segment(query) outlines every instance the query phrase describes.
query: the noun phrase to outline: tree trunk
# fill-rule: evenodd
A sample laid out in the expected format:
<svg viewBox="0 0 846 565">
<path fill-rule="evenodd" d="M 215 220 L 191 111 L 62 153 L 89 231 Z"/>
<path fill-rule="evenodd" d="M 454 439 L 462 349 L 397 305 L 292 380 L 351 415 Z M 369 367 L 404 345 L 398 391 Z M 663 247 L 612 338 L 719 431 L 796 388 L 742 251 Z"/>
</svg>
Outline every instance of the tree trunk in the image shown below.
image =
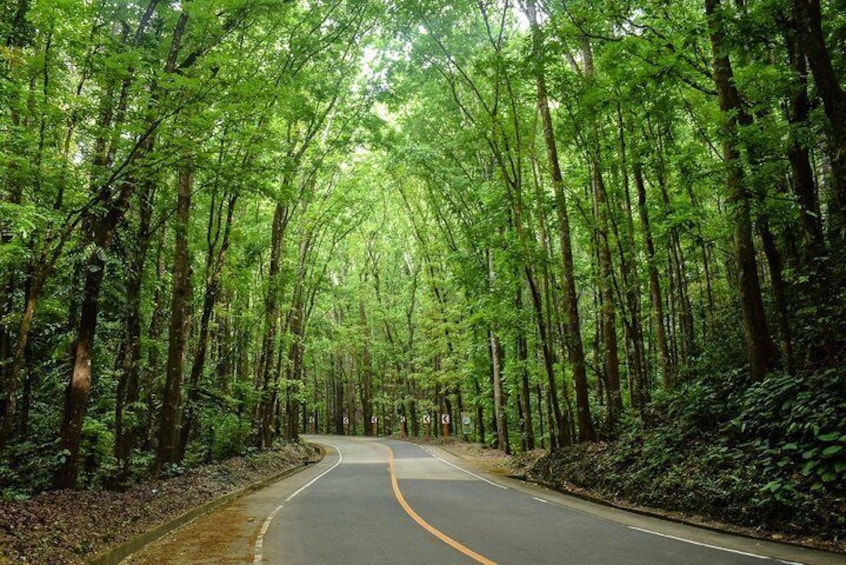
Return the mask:
<svg viewBox="0 0 846 565">
<path fill-rule="evenodd" d="M 507 454 L 511 453 L 508 437 L 505 409 L 505 398 L 502 383 L 502 351 L 498 336 L 492 328 L 490 334 L 490 344 L 492 364 L 493 393 L 494 399 L 495 424 L 497 435 L 497 448 Z"/>
<path fill-rule="evenodd" d="M 265 305 L 264 335 L 261 356 L 259 361 L 260 387 L 259 413 L 257 419 L 257 439 L 259 448 L 269 447 L 272 437 L 272 430 L 269 425 L 272 420 L 272 414 L 276 396 L 277 366 L 275 362 L 277 341 L 277 333 L 279 322 L 278 308 L 279 294 L 279 278 L 281 251 L 287 222 L 287 209 L 281 203 L 277 203 L 274 214 L 271 239 L 270 260 L 268 275 L 268 288 Z"/>
<path fill-rule="evenodd" d="M 370 421 L 373 415 L 372 398 L 372 364 L 369 344 L 370 338 L 370 334 L 366 314 L 364 300 L 359 300 L 359 316 L 361 327 L 362 351 L 361 396 L 365 435 L 368 436 L 374 435 L 374 427 Z"/>
<path fill-rule="evenodd" d="M 126 303 L 124 317 L 124 341 L 121 364 L 121 374 L 118 385 L 115 404 L 115 441 L 114 454 L 118 462 L 118 468 L 115 478 L 116 486 L 120 486 L 127 481 L 130 470 L 130 457 L 139 425 L 133 418 L 135 410 L 134 405 L 138 399 L 141 357 L 141 299 L 143 278 L 149 246 L 151 233 L 152 208 L 155 186 L 151 180 L 143 181 L 143 188 L 139 196 L 139 224 L 137 238 L 132 244 L 127 258 L 128 266 L 126 289 Z"/>
<path fill-rule="evenodd" d="M 174 251 L 171 311 L 165 384 L 163 394 L 155 475 L 159 476 L 165 464 L 178 463 L 178 426 L 179 412 L 182 396 L 182 385 L 186 347 L 190 333 L 191 303 L 191 265 L 188 246 L 188 233 L 193 182 L 193 172 L 190 164 L 184 163 L 179 170 L 177 188 L 177 207 L 175 219 L 175 244 Z"/>
<path fill-rule="evenodd" d="M 647 257 L 648 273 L 653 322 L 655 326 L 655 337 L 662 369 L 663 386 L 666 390 L 672 385 L 673 379 L 672 363 L 667 343 L 664 315 L 664 305 L 655 255 L 655 250 L 646 201 L 646 194 L 640 160 L 635 160 L 633 167 L 633 173 L 638 199 L 638 209 Z"/>
<path fill-rule="evenodd" d="M 35 314 L 38 299 L 46 279 L 49 267 L 42 263 L 35 270 L 26 299 L 26 303 L 19 326 L 18 334 L 12 354 L 12 361 L 5 382 L 3 412 L 3 422 L 0 428 L 0 458 L 13 431 L 15 403 L 18 382 L 25 363 L 25 355 L 30 331 Z"/>
<path fill-rule="evenodd" d="M 220 235 L 219 220 L 217 234 L 207 238 L 208 246 L 205 270 L 205 291 L 196 348 L 187 390 L 187 395 L 180 433 L 177 462 L 181 462 L 184 458 L 189 440 L 197 419 L 200 381 L 205 369 L 209 338 L 211 317 L 217 302 L 220 286 L 220 279 L 230 241 L 231 228 L 237 197 L 235 193 L 229 196 L 222 238 L 219 248 L 217 244 Z M 213 217 L 210 217 L 209 235 L 212 231 Z"/>
<path fill-rule="evenodd" d="M 72 375 L 66 391 L 64 413 L 60 435 L 60 447 L 65 459 L 55 478 L 55 487 L 59 489 L 75 488 L 76 484 L 83 424 L 91 385 L 92 355 L 99 303 L 99 293 L 105 270 L 105 262 L 97 250 L 90 255 L 86 264 L 86 275 L 83 293 L 82 309 L 78 327 L 77 340 L 74 349 L 74 361 Z"/>
<path fill-rule="evenodd" d="M 726 50 L 725 35 L 720 19 L 720 0 L 704 0 L 713 55 L 714 80 L 724 121 L 723 144 L 724 161 L 727 171 L 730 213 L 734 224 L 734 240 L 735 260 L 738 270 L 739 288 L 745 337 L 752 379 L 758 381 L 770 370 L 776 366 L 778 353 L 769 333 L 763 305 L 752 234 L 752 225 L 750 213 L 750 198 L 746 186 L 738 146 L 738 114 L 744 112 L 734 81 L 732 67 Z"/>
<path fill-rule="evenodd" d="M 784 33 L 791 67 L 796 76 L 797 82 L 791 89 L 788 97 L 787 116 L 791 129 L 788 156 L 791 167 L 792 187 L 800 209 L 800 221 L 804 246 L 803 258 L 806 264 L 825 253 L 825 243 L 816 184 L 804 133 L 810 128 L 809 119 L 811 107 L 807 89 L 808 75 L 806 56 L 799 39 L 798 23 L 794 14 L 789 27 Z"/>
<path fill-rule="evenodd" d="M 534 428 L 532 415 L 531 396 L 529 383 L 528 364 L 528 348 L 526 337 L 522 330 L 518 330 L 517 341 L 518 362 L 520 365 L 520 379 L 521 389 L 520 400 L 522 412 L 523 437 L 525 442 L 524 450 L 534 450 L 535 446 Z M 523 308 L 521 286 L 518 284 L 516 292 L 515 303 L 515 308 L 520 313 Z"/>
<path fill-rule="evenodd" d="M 613 428 L 623 409 L 621 392 L 618 345 L 616 331 L 616 313 L 614 303 L 614 277 L 609 240 L 609 206 L 607 193 L 599 166 L 598 142 L 594 149 L 593 164 L 593 184 L 598 231 L 596 239 L 599 268 L 599 277 L 602 300 L 601 307 L 603 353 L 609 400 L 608 411 L 608 426 Z"/>
<path fill-rule="evenodd" d="M 497 437 L 497 446 L 499 450 L 510 453 L 510 448 L 505 410 L 505 397 L 502 382 L 503 377 L 502 372 L 503 352 L 496 331 L 495 324 L 491 324 L 489 331 L 490 354 L 491 360 L 491 372 L 494 406 L 494 420 Z M 489 285 L 492 290 L 495 277 L 493 251 L 488 250 L 488 267 Z M 438 422 L 434 422 L 436 429 Z"/>
<path fill-rule="evenodd" d="M 541 31 L 538 24 L 534 0 L 526 2 L 526 12 L 532 30 L 533 60 L 537 89 L 538 109 L 541 115 L 555 199 L 562 259 L 563 283 L 567 314 L 567 335 L 569 343 L 568 351 L 573 370 L 576 393 L 576 405 L 579 427 L 579 440 L 584 441 L 596 441 L 597 437 L 590 412 L 588 386 L 578 307 L 578 297 L 575 284 L 574 265 L 567 203 L 562 174 L 560 168 L 545 80 L 545 69 Z"/>
<path fill-rule="evenodd" d="M 813 74 L 816 89 L 822 101 L 832 131 L 831 166 L 835 206 L 835 214 L 841 231 L 846 231 L 846 95 L 836 74 L 823 32 L 820 0 L 794 0 L 793 16 L 798 25 L 799 38 Z"/>
</svg>

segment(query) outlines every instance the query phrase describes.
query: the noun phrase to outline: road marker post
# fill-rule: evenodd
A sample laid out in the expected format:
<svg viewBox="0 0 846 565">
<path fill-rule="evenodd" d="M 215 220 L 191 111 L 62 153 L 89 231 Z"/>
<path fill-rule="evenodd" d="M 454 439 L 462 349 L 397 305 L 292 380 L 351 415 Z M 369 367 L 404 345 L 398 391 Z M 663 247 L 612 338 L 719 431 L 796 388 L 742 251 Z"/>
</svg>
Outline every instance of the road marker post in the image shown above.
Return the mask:
<svg viewBox="0 0 846 565">
<path fill-rule="evenodd" d="M 427 439 L 430 435 L 431 429 L 430 430 L 431 424 L 431 416 L 428 414 L 424 414 L 423 417 L 423 422 L 425 425 L 425 436 Z"/>
<path fill-rule="evenodd" d="M 449 433 L 450 415 L 448 414 L 441 414 L 442 436 L 445 440 L 449 437 Z"/>
<path fill-rule="evenodd" d="M 401 437 L 405 439 L 408 435 L 407 421 L 406 416 L 402 415 L 401 417 L 400 415 L 401 429 Z"/>
</svg>

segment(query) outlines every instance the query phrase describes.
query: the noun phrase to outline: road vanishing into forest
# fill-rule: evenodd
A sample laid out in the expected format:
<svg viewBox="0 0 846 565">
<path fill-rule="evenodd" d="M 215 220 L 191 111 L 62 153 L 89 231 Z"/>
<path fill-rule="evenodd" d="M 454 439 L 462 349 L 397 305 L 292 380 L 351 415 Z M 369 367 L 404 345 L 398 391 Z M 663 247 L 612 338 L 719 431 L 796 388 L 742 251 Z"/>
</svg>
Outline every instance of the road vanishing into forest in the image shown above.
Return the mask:
<svg viewBox="0 0 846 565">
<path fill-rule="evenodd" d="M 723 534 L 601 506 L 521 482 L 481 472 L 441 449 L 387 439 L 317 436 L 305 436 L 308 441 L 327 447 L 327 455 L 320 463 L 205 516 L 157 542 L 125 561 L 134 565 L 262 563 L 292 565 L 349 565 L 382 564 L 434 565 L 485 564 L 679 564 L 846 563 L 843 556 Z"/>
</svg>

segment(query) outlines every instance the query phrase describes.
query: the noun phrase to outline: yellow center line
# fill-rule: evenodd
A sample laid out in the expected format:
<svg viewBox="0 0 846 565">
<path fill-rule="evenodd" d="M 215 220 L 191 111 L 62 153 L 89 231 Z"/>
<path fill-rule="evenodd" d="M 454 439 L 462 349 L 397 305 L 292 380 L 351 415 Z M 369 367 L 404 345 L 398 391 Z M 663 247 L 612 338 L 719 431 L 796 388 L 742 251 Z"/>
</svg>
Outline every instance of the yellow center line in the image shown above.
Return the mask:
<svg viewBox="0 0 846 565">
<path fill-rule="evenodd" d="M 484 565 L 496 565 L 496 563 L 479 554 L 450 537 L 434 527 L 427 522 L 415 512 L 407 502 L 400 490 L 394 468 L 394 456 L 393 452 L 389 446 L 385 446 L 389 452 L 389 467 L 392 487 L 394 495 L 402 508 L 417 524 L 444 543 L 475 561 Z"/>
</svg>

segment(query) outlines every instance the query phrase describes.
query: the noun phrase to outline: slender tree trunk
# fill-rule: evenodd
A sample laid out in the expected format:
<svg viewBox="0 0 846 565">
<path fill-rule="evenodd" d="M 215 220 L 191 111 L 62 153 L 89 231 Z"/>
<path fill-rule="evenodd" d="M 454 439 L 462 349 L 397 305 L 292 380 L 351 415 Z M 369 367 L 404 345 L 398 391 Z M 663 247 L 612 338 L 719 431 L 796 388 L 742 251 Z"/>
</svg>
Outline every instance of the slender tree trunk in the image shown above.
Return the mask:
<svg viewBox="0 0 846 565">
<path fill-rule="evenodd" d="M 805 53 L 799 39 L 798 23 L 794 15 L 788 28 L 784 33 L 791 67 L 796 76 L 797 82 L 789 92 L 787 108 L 787 117 L 791 127 L 790 142 L 788 156 L 791 167 L 792 187 L 800 209 L 800 220 L 804 245 L 803 256 L 806 264 L 825 253 L 825 243 L 819 204 L 818 194 L 808 149 L 804 134 L 810 128 L 809 119 L 811 106 L 808 94 L 808 72 Z"/>
<path fill-rule="evenodd" d="M 518 330 L 517 341 L 518 362 L 520 365 L 520 381 L 521 389 L 520 401 L 522 410 L 523 436 L 525 443 L 524 449 L 529 451 L 534 450 L 535 446 L 534 428 L 532 414 L 531 395 L 529 383 L 528 364 L 528 347 L 525 335 L 522 330 Z M 515 308 L 519 313 L 523 308 L 521 286 L 518 284 L 516 292 L 515 303 Z"/>
<path fill-rule="evenodd" d="M 774 300 L 777 313 L 778 324 L 782 339 L 786 371 L 793 372 L 793 348 L 786 289 L 782 271 L 783 267 L 781 254 L 778 250 L 774 235 L 771 231 L 766 217 L 762 217 L 757 224 L 769 268 Z"/>
<path fill-rule="evenodd" d="M 184 163 L 179 170 L 177 186 L 177 207 L 175 219 L 175 238 L 171 311 L 169 326 L 169 341 L 165 385 L 163 394 L 155 475 L 159 476 L 165 464 L 178 463 L 178 428 L 179 410 L 182 399 L 182 385 L 186 347 L 190 333 L 191 303 L 191 269 L 188 245 L 188 232 L 190 216 L 191 196 L 193 185 L 193 172 L 190 164 Z"/>
<path fill-rule="evenodd" d="M 665 389 L 671 387 L 673 380 L 673 369 L 667 342 L 664 318 L 664 307 L 662 293 L 656 261 L 654 245 L 646 201 L 646 195 L 644 181 L 640 161 L 636 159 L 633 165 L 633 173 L 638 199 L 638 207 L 641 227 L 646 251 L 649 283 L 653 322 L 655 327 L 655 335 L 662 371 L 663 385 Z"/>
<path fill-rule="evenodd" d="M 0 456 L 2 456 L 13 429 L 15 402 L 18 382 L 25 363 L 25 354 L 28 343 L 29 335 L 36 311 L 37 301 L 47 277 L 49 267 L 42 262 L 34 271 L 21 320 L 15 345 L 13 351 L 11 365 L 5 383 L 3 411 L 3 422 L 0 431 Z"/>
<path fill-rule="evenodd" d="M 64 416 L 61 428 L 61 448 L 65 455 L 65 462 L 55 477 L 55 488 L 74 488 L 76 484 L 83 422 L 91 387 L 92 355 L 99 303 L 99 293 L 105 270 L 105 262 L 97 252 L 93 252 L 86 263 L 86 276 L 83 291 L 82 311 L 79 321 L 77 339 L 74 349 L 74 361 L 73 370 L 69 384 L 66 390 Z"/>
<path fill-rule="evenodd" d="M 144 432 L 142 447 L 145 451 L 151 449 L 155 427 L 156 402 L 159 391 L 155 385 L 155 377 L 160 374 L 160 363 L 161 353 L 159 347 L 153 345 L 149 350 L 146 363 L 142 373 L 146 398 L 146 412 L 144 420 Z M 164 244 L 166 237 L 166 230 L 162 228 L 157 246 L 155 263 L 156 267 L 156 283 L 153 298 L 153 303 L 160 306 L 164 301 L 163 296 L 164 286 L 161 282 L 164 276 L 166 268 L 164 257 Z M 149 325 L 148 336 L 151 343 L 158 344 L 165 327 L 165 308 L 158 307 L 154 309 Z"/>
<path fill-rule="evenodd" d="M 276 396 L 275 385 L 277 378 L 277 366 L 275 362 L 279 319 L 278 309 L 279 293 L 279 275 L 282 244 L 287 223 L 287 210 L 281 203 L 277 203 L 274 214 L 271 239 L 270 262 L 268 274 L 268 288 L 265 305 L 264 335 L 261 356 L 259 362 L 260 384 L 260 392 L 259 411 L 257 419 L 257 436 L 259 448 L 269 447 L 272 432 L 269 428 Z"/>
<path fill-rule="evenodd" d="M 490 332 L 490 344 L 492 364 L 492 371 L 494 406 L 495 420 L 497 436 L 497 447 L 508 455 L 511 452 L 508 437 L 505 409 L 505 398 L 502 383 L 502 359 L 503 355 L 499 339 L 493 328 Z"/>
<path fill-rule="evenodd" d="M 361 375 L 362 397 L 361 397 L 364 422 L 365 435 L 369 436 L 373 435 L 373 427 L 371 420 L 373 415 L 372 402 L 372 365 L 369 341 L 370 341 L 370 333 L 366 313 L 364 301 L 360 299 L 359 304 L 359 318 L 361 326 L 362 338 L 362 371 Z"/>
<path fill-rule="evenodd" d="M 633 259 L 637 253 L 629 178 L 629 167 L 626 138 L 626 131 L 621 108 L 618 104 L 617 110 L 619 133 L 619 144 L 621 160 L 621 173 L 623 184 L 623 201 L 621 207 L 625 227 L 624 236 L 616 235 L 620 252 L 621 273 L 623 280 L 623 287 L 629 318 L 626 323 L 628 338 L 631 345 L 631 359 L 628 377 L 631 391 L 631 403 L 642 411 L 649 397 L 649 393 L 641 318 L 641 290 L 637 262 Z"/>
<path fill-rule="evenodd" d="M 484 417 L 484 409 L 481 402 L 482 392 L 478 377 L 473 379 L 474 390 L 477 400 L 475 404 L 476 412 L 476 438 L 479 444 L 486 445 L 486 431 Z"/>
<path fill-rule="evenodd" d="M 210 323 L 217 301 L 220 288 L 220 279 L 230 241 L 231 228 L 235 207 L 237 200 L 237 194 L 229 195 L 222 239 L 218 248 L 217 244 L 218 236 L 208 238 L 208 244 L 205 280 L 205 291 L 196 348 L 187 390 L 186 400 L 180 432 L 177 461 L 181 462 L 184 458 L 189 440 L 197 419 L 200 386 L 200 381 L 205 370 L 210 330 Z M 210 217 L 209 234 L 212 230 L 213 217 Z"/>
<path fill-rule="evenodd" d="M 496 332 L 496 326 L 492 324 L 489 331 L 489 337 L 491 361 L 494 408 L 494 418 L 497 437 L 497 448 L 506 453 L 510 453 L 510 448 L 505 410 L 505 396 L 502 384 L 503 377 L 502 372 L 503 354 L 499 338 Z M 489 250 L 488 255 L 489 284 L 492 288 L 495 277 L 493 252 Z"/>
<path fill-rule="evenodd" d="M 593 181 L 596 215 L 598 226 L 597 238 L 600 290 L 602 298 L 601 308 L 603 353 L 609 400 L 608 410 L 609 426 L 613 427 L 623 409 L 621 392 L 618 345 L 616 331 L 616 313 L 614 304 L 613 271 L 609 241 L 609 206 L 607 193 L 599 166 L 599 158 L 595 153 L 593 166 Z M 594 153 L 599 151 L 597 146 Z"/>
<path fill-rule="evenodd" d="M 793 9 L 793 16 L 798 25 L 799 37 L 813 75 L 816 89 L 822 101 L 831 129 L 832 152 L 831 167 L 834 193 L 835 213 L 841 230 L 846 231 L 846 94 L 837 75 L 826 43 L 822 25 L 821 5 L 820 0 L 794 0 Z"/>
<path fill-rule="evenodd" d="M 579 440 L 584 441 L 596 441 L 597 437 L 590 412 L 588 386 L 578 307 L 578 296 L 576 290 L 572 246 L 566 196 L 558 156 L 549 104 L 545 79 L 545 65 L 543 55 L 543 41 L 536 14 L 535 3 L 530 0 L 526 5 L 526 12 L 532 29 L 533 47 L 533 62 L 537 88 L 538 108 L 541 115 L 553 186 L 558 223 L 562 261 L 563 283 L 567 314 L 567 335 L 569 342 L 568 349 L 575 382 Z"/>
<path fill-rule="evenodd" d="M 724 121 L 723 148 L 729 192 L 730 213 L 734 224 L 734 237 L 735 259 L 738 270 L 739 288 L 745 337 L 753 380 L 759 380 L 777 364 L 778 352 L 770 336 L 763 305 L 752 234 L 752 225 L 750 213 L 750 198 L 746 186 L 738 148 L 738 114 L 744 112 L 734 81 L 732 67 L 726 50 L 725 35 L 720 19 L 721 4 L 719 0 L 705 0 L 705 9 L 709 24 L 709 33 L 713 53 L 714 77 Z"/>
</svg>

